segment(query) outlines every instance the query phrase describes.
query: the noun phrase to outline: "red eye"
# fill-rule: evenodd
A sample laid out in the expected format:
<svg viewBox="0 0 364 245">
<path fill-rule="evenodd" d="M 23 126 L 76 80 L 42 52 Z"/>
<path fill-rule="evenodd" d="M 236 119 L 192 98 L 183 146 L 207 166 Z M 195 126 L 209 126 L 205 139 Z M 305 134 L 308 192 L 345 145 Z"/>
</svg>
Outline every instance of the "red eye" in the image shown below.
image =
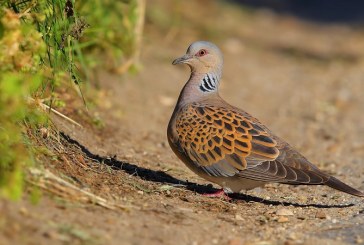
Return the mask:
<svg viewBox="0 0 364 245">
<path fill-rule="evenodd" d="M 206 55 L 207 53 L 208 52 L 204 49 L 201 49 L 201 51 L 200 49 L 196 55 L 200 57 Z"/>
</svg>

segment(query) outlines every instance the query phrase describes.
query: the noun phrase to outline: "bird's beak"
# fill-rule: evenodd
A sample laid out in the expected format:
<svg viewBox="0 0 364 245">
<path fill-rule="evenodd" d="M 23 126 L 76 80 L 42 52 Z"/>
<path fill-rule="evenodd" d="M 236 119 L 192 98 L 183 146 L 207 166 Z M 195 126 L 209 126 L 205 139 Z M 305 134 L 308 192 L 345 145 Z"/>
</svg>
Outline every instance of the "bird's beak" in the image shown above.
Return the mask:
<svg viewBox="0 0 364 245">
<path fill-rule="evenodd" d="M 186 54 L 185 55 L 176 59 L 171 63 L 174 65 L 175 65 L 183 63 L 188 63 L 188 62 L 192 57 L 190 55 Z"/>
</svg>

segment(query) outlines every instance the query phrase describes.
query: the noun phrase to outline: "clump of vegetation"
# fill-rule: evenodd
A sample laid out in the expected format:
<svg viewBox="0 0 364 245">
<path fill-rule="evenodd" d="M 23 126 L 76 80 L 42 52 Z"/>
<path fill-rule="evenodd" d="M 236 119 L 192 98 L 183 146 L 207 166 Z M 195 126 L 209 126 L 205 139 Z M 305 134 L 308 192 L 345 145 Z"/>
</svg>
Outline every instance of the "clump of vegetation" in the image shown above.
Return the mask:
<svg viewBox="0 0 364 245">
<path fill-rule="evenodd" d="M 88 65 L 97 65 L 97 59 L 91 57 L 107 53 L 108 60 L 107 65 L 112 68 L 118 70 L 128 68 L 135 63 L 140 49 L 140 44 L 144 19 L 145 0 L 123 0 L 119 1 L 109 0 L 92 0 L 88 1 L 78 1 L 76 7 L 80 14 L 86 18 L 89 25 L 85 33 L 81 47 L 89 53 Z"/>
<path fill-rule="evenodd" d="M 29 165 L 31 161 L 30 153 L 27 150 L 23 141 L 23 137 L 25 128 L 22 123 L 25 119 L 32 124 L 37 122 L 41 122 L 41 118 L 35 110 L 27 105 L 26 98 L 40 86 L 44 76 L 42 70 L 40 61 L 45 52 L 46 47 L 39 32 L 31 24 L 21 23 L 21 16 L 8 9 L 2 9 L 2 15 L 0 29 L 1 36 L 0 43 L 0 143 L 0 194 L 10 197 L 15 198 L 20 196 L 22 188 L 23 173 L 22 169 L 24 165 Z"/>
<path fill-rule="evenodd" d="M 104 54 L 110 59 L 115 61 L 128 56 L 132 57 L 136 53 L 136 46 L 135 29 L 138 23 L 135 14 L 141 0 L 119 1 L 107 1 L 97 0 L 85 1 L 75 6 L 75 0 L 7 0 L 0 3 L 0 143 L 0 196 L 18 198 L 22 192 L 24 169 L 34 162 L 32 155 L 32 148 L 26 133 L 29 128 L 36 128 L 47 123 L 46 116 L 37 109 L 36 104 L 45 103 L 52 107 L 65 104 L 62 100 L 62 94 L 57 93 L 57 87 L 64 83 L 72 84 L 82 99 L 81 82 L 86 81 L 89 68 L 100 64 L 100 53 Z"/>
</svg>

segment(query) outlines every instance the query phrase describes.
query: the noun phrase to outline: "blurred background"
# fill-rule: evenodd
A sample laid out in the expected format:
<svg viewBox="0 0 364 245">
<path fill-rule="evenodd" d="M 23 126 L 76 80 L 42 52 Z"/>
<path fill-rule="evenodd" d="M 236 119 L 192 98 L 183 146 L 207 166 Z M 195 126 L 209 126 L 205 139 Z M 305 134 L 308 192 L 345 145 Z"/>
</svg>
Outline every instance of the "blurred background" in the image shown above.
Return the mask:
<svg viewBox="0 0 364 245">
<path fill-rule="evenodd" d="M 213 188 L 189 171 L 173 154 L 166 139 L 166 127 L 181 89 L 190 76 L 188 67 L 170 65 L 172 60 L 184 54 L 191 42 L 205 40 L 218 44 L 224 54 L 224 68 L 220 94 L 228 102 L 253 114 L 278 135 L 289 142 L 323 170 L 364 191 L 364 95 L 364 2 L 357 0 L 218 0 L 101 0 L 78 1 L 70 0 L 2 0 L 0 7 L 0 244 L 169 244 L 363 244 L 364 207 L 360 200 L 320 187 L 268 185 L 266 189 L 250 190 L 246 199 L 230 203 L 199 196 L 201 190 Z M 276 214 L 283 208 L 293 213 L 283 217 Z"/>
<path fill-rule="evenodd" d="M 318 1 L 310 0 L 306 1 L 302 0 L 256 0 L 258 1 L 250 0 L 231 0 L 233 2 L 254 8 L 264 8 L 269 9 L 277 13 L 282 14 L 292 15 L 309 21 L 318 22 L 329 24 L 337 24 L 341 23 L 348 24 L 362 24 L 364 19 L 364 6 L 362 1 L 358 0 L 346 1 L 334 0 L 332 1 L 328 0 Z"/>
</svg>

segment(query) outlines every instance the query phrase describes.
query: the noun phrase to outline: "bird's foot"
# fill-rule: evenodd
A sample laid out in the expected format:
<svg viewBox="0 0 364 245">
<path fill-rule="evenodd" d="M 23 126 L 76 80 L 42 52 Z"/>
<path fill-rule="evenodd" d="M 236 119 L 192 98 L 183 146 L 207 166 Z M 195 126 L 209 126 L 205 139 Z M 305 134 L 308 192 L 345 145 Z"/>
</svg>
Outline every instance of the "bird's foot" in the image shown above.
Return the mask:
<svg viewBox="0 0 364 245">
<path fill-rule="evenodd" d="M 225 201 L 229 201 L 233 199 L 231 198 L 225 193 L 224 189 L 221 189 L 213 193 L 206 193 L 202 194 L 203 196 L 210 197 L 217 197 L 227 200 Z"/>
</svg>

